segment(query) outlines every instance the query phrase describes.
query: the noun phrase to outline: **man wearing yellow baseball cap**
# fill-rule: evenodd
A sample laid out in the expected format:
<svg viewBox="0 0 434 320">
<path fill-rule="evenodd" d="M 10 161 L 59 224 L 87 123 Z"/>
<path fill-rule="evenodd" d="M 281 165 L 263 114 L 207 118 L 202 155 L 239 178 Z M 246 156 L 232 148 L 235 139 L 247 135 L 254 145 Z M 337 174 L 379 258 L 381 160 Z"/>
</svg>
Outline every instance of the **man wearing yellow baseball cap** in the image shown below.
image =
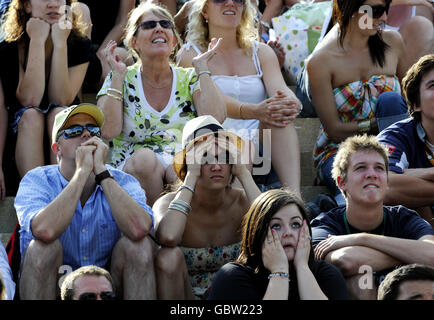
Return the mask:
<svg viewBox="0 0 434 320">
<path fill-rule="evenodd" d="M 38 167 L 28 172 L 22 179 L 15 200 L 15 206 L 20 225 L 20 242 L 22 266 L 20 272 L 20 299 L 55 299 L 59 292 L 57 281 L 59 275 L 86 265 L 96 265 L 110 270 L 117 286 L 116 291 L 123 293 L 124 299 L 156 299 L 156 289 L 153 262 L 153 243 L 148 236 L 153 226 L 153 211 L 146 203 L 146 196 L 138 181 L 132 176 L 105 164 L 108 147 L 100 138 L 104 116 L 97 106 L 86 103 L 68 108 L 56 115 L 53 128 L 52 149 L 57 156 L 58 164 Z M 139 274 L 130 270 L 140 270 Z"/>
</svg>

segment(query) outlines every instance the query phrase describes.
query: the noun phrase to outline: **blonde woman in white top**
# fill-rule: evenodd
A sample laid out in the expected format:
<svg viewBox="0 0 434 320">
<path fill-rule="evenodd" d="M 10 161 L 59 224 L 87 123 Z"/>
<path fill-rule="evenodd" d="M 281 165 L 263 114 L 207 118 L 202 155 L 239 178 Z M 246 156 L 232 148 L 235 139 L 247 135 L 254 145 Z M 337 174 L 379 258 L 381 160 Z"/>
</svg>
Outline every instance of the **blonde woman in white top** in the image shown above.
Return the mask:
<svg viewBox="0 0 434 320">
<path fill-rule="evenodd" d="M 255 11 L 249 0 L 195 0 L 189 17 L 188 32 L 186 37 L 187 45 L 182 48 L 177 57 L 178 65 L 185 67 L 191 66 L 193 57 L 215 45 L 217 38 L 221 40 L 213 58 L 209 60 L 208 65 L 211 77 L 226 96 L 228 118 L 222 125 L 227 129 L 238 129 L 237 133 L 244 137 L 238 130 L 243 129 L 248 129 L 249 137 L 252 141 L 252 129 L 271 129 L 271 140 L 260 137 L 264 150 L 271 146 L 271 161 L 282 185 L 299 192 L 300 188 L 300 170 L 298 138 L 293 122 L 300 110 L 301 104 L 295 96 L 287 86 L 281 74 L 277 58 L 273 50 L 265 44 L 256 41 L 258 33 L 253 20 Z"/>
</svg>

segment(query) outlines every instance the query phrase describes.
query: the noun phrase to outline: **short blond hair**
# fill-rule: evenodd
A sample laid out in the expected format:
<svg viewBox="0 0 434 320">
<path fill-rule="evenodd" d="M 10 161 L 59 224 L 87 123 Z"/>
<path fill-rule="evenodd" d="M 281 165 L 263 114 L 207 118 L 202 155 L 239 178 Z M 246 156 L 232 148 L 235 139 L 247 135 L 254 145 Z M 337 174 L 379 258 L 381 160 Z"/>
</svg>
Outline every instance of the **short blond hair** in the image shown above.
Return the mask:
<svg viewBox="0 0 434 320">
<path fill-rule="evenodd" d="M 151 0 L 146 1 L 141 3 L 134 9 L 130 12 L 127 24 L 125 28 L 125 35 L 124 33 L 125 44 L 134 57 L 139 60 L 140 58 L 138 52 L 132 48 L 132 39 L 136 36 L 139 25 L 139 22 L 142 16 L 148 13 L 151 13 L 155 15 L 168 20 L 172 22 L 173 26 L 174 26 L 172 30 L 177 40 L 177 44 L 174 51 L 171 56 L 172 61 L 173 60 L 177 52 L 182 45 L 182 40 L 177 31 L 175 27 L 175 22 L 173 17 L 168 10 L 161 6 L 152 2 Z"/>
<path fill-rule="evenodd" d="M 385 146 L 378 142 L 376 136 L 364 134 L 365 135 L 358 135 L 349 137 L 339 145 L 338 151 L 334 159 L 332 171 L 331 171 L 333 179 L 337 182 L 337 178 L 341 177 L 343 181 L 346 181 L 348 169 L 350 161 L 351 156 L 356 152 L 360 151 L 369 152 L 375 152 L 379 154 L 384 160 L 386 168 L 386 172 L 388 172 L 389 161 L 388 156 L 388 150 Z M 342 190 L 341 191 L 346 198 L 346 193 Z"/>
<path fill-rule="evenodd" d="M 108 271 L 100 267 L 93 265 L 89 265 L 80 268 L 68 274 L 65 278 L 62 284 L 61 289 L 61 300 L 73 300 L 75 292 L 75 288 L 74 284 L 75 280 L 83 276 L 102 276 L 106 278 L 110 283 L 114 292 L 115 289 L 113 279 Z"/>
</svg>

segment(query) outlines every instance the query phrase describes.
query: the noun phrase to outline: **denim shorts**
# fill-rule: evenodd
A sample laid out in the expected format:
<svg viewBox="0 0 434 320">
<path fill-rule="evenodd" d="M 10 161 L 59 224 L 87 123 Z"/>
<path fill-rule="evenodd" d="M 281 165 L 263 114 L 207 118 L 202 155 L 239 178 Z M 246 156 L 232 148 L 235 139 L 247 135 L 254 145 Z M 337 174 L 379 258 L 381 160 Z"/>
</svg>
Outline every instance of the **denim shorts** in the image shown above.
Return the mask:
<svg viewBox="0 0 434 320">
<path fill-rule="evenodd" d="M 62 106 L 58 104 L 52 103 L 47 107 L 43 109 L 35 106 L 29 106 L 20 108 L 14 115 L 14 116 L 10 124 L 14 134 L 17 134 L 18 128 L 18 124 L 24 112 L 29 109 L 35 109 L 43 114 L 48 114 L 51 110 L 55 108 L 60 107 L 66 108 L 68 106 Z"/>
</svg>

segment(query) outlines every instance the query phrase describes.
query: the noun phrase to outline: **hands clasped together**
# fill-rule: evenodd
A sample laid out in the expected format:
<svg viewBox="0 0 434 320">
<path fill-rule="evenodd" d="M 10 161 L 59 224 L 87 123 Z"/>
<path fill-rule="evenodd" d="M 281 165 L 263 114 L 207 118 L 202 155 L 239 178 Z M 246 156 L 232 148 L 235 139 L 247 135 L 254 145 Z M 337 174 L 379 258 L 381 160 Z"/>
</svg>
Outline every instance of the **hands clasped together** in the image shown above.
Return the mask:
<svg viewBox="0 0 434 320">
<path fill-rule="evenodd" d="M 105 163 L 106 155 L 107 157 L 108 147 L 99 137 L 93 137 L 88 140 L 82 143 L 76 150 L 76 165 L 77 171 L 80 169 L 88 175 L 92 172 L 96 175 L 106 170 Z"/>
</svg>

